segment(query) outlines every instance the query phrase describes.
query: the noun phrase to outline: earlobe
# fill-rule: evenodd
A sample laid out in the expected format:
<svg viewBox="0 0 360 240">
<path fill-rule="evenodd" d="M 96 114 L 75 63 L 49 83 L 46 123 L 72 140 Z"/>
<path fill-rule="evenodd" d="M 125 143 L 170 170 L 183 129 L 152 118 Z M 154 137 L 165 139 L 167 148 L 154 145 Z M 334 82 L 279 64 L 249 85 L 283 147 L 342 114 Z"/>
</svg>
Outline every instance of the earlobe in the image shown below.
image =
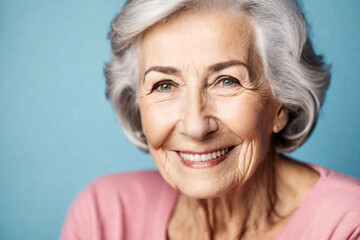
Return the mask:
<svg viewBox="0 0 360 240">
<path fill-rule="evenodd" d="M 285 107 L 281 105 L 278 108 L 277 112 L 275 116 L 273 128 L 273 132 L 276 133 L 280 132 L 286 125 L 288 121 L 288 108 Z"/>
</svg>

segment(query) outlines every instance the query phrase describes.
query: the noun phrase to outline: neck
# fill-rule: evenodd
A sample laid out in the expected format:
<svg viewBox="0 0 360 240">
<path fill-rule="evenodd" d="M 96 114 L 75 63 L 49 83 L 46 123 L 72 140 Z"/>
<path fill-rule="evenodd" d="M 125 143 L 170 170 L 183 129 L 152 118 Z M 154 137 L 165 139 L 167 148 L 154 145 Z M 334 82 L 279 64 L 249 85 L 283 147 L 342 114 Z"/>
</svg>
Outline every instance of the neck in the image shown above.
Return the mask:
<svg viewBox="0 0 360 240">
<path fill-rule="evenodd" d="M 275 184 L 275 162 L 277 158 L 277 154 L 273 153 L 261 163 L 252 177 L 246 183 L 232 189 L 220 197 L 208 199 L 193 199 L 180 194 L 177 205 L 181 210 L 184 220 L 189 221 L 189 215 L 191 215 L 191 221 L 194 227 L 204 234 L 201 239 L 239 239 L 246 235 L 252 235 L 264 231 L 269 228 L 272 222 L 276 221 L 277 215 L 275 209 L 275 205 L 277 198 Z M 184 209 L 189 209 L 185 213 Z"/>
</svg>

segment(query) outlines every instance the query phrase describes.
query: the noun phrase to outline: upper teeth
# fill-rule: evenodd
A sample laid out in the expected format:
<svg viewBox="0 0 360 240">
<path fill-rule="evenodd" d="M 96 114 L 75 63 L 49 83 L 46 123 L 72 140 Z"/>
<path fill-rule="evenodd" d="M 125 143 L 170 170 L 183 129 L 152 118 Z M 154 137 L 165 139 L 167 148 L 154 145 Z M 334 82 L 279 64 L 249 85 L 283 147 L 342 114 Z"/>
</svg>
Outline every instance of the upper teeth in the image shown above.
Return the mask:
<svg viewBox="0 0 360 240">
<path fill-rule="evenodd" d="M 180 152 L 181 157 L 186 160 L 193 161 L 205 161 L 215 159 L 226 154 L 229 150 L 229 148 L 225 148 L 227 149 L 224 149 L 210 153 L 204 154 L 189 154 Z"/>
</svg>

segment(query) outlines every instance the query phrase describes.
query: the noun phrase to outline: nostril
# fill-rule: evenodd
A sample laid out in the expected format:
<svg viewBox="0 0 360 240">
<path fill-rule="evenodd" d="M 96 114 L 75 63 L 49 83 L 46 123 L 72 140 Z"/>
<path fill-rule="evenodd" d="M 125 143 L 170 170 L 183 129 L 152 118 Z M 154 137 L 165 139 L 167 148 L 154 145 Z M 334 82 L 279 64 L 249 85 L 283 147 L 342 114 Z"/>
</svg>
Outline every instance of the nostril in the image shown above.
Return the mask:
<svg viewBox="0 0 360 240">
<path fill-rule="evenodd" d="M 184 123 L 184 134 L 194 139 L 198 140 L 202 140 L 207 137 L 212 135 L 213 133 L 217 131 L 218 127 L 216 121 L 210 117 L 194 116 L 192 116 L 192 117 L 185 120 Z"/>
<path fill-rule="evenodd" d="M 209 114 L 210 107 L 207 103 L 206 99 L 204 99 L 204 95 L 193 89 L 193 91 L 189 91 L 184 99 L 183 104 L 182 118 L 183 128 L 183 133 L 194 139 L 198 140 L 202 140 L 206 136 L 217 130 L 217 125 L 215 120 Z"/>
</svg>

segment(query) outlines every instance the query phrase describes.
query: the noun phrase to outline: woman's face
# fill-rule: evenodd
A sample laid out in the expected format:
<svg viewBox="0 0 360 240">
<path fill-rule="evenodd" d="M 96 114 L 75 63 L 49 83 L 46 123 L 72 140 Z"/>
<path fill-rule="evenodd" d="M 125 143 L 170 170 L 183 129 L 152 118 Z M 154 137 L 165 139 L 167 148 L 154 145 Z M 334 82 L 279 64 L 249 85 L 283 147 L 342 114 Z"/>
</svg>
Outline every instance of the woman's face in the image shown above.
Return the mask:
<svg viewBox="0 0 360 240">
<path fill-rule="evenodd" d="M 258 79 L 258 84 L 254 84 L 249 77 L 249 65 L 257 60 L 251 59 L 250 48 L 254 41 L 251 20 L 248 16 L 232 17 L 222 11 L 203 14 L 184 13 L 168 22 L 156 25 L 144 37 L 140 45 L 140 78 L 139 83 L 140 109 L 144 134 L 147 138 L 149 150 L 162 175 L 166 181 L 186 195 L 197 198 L 205 198 L 219 196 L 234 187 L 247 181 L 270 150 L 270 141 L 278 105 L 272 98 L 271 91 L 267 82 L 263 75 L 261 64 L 255 69 Z"/>
</svg>

